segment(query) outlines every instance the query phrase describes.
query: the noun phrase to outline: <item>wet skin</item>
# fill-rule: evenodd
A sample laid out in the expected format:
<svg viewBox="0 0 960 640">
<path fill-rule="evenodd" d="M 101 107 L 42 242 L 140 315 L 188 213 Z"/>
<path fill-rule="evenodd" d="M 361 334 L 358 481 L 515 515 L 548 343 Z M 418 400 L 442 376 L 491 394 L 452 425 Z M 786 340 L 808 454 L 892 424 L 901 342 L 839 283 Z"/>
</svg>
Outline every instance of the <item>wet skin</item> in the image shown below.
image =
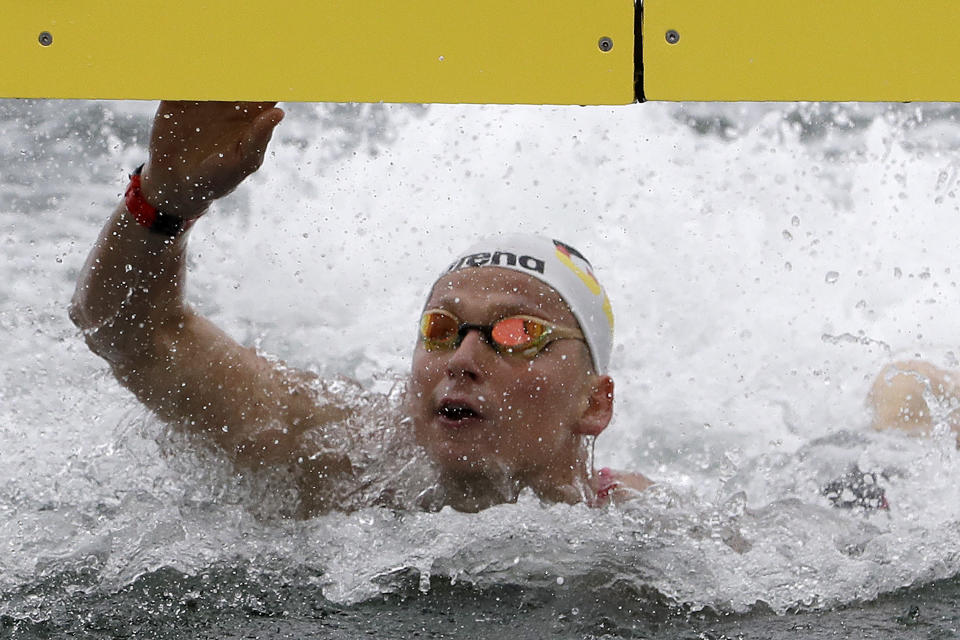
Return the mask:
<svg viewBox="0 0 960 640">
<path fill-rule="evenodd" d="M 340 402 L 316 395 L 316 375 L 284 366 L 239 343 L 185 302 L 187 233 L 173 240 L 137 224 L 121 201 L 105 225 L 81 272 L 69 313 L 92 351 L 105 359 L 120 382 L 156 415 L 215 444 L 243 470 L 274 466 L 300 469 L 309 482 L 301 487 L 308 515 L 340 508 L 338 478 L 353 471 L 349 457 L 332 445 L 319 452 L 316 437 L 332 437 L 351 413 Z M 418 440 L 441 469 L 445 503 L 469 511 L 509 499 L 516 493 L 488 491 L 495 483 L 532 487 L 545 500 L 573 502 L 595 495 L 583 437 L 601 433 L 612 416 L 613 386 L 611 378 L 594 374 L 585 343 L 569 339 L 554 342 L 533 359 L 500 356 L 472 330 L 455 352 L 415 350 L 409 407 Z M 195 219 L 216 199 L 227 195 L 262 164 L 272 132 L 284 114 L 271 103 L 161 102 L 150 137 L 150 158 L 142 174 L 141 192 L 146 201 L 184 219 Z M 465 322 L 487 325 L 508 314 L 536 315 L 567 328 L 577 327 L 571 312 L 551 288 L 524 274 L 492 266 L 457 272 L 436 285 L 428 305 L 449 310 Z M 618 484 L 641 489 L 631 476 L 619 476 Z"/>
<path fill-rule="evenodd" d="M 456 350 L 427 350 L 420 340 L 414 351 L 408 409 L 414 420 L 417 440 L 439 467 L 448 483 L 478 487 L 484 479 L 531 487 L 544 498 L 572 502 L 578 500 L 587 481 L 586 456 L 583 436 L 599 434 L 611 418 L 613 385 L 609 377 L 595 375 L 587 345 L 579 339 L 556 340 L 531 359 L 496 352 L 477 331 L 470 331 Z M 540 317 L 562 327 L 580 328 L 563 299 L 551 287 L 523 273 L 495 267 L 463 269 L 442 278 L 435 286 L 424 308 L 447 309 L 463 322 L 489 325 L 504 317 L 520 314 Z"/>
</svg>

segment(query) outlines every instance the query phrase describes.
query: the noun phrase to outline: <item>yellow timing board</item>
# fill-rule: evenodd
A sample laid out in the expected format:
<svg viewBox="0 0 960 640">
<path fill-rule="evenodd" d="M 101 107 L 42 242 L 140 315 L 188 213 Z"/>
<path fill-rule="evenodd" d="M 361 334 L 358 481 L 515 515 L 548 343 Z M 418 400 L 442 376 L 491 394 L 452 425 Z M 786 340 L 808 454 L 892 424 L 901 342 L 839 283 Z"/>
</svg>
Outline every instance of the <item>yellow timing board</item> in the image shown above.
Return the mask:
<svg viewBox="0 0 960 640">
<path fill-rule="evenodd" d="M 26 98 L 155 99 L 576 104 L 626 104 L 634 101 L 634 0 L 296 0 L 270 3 L 229 0 L 175 0 L 126 3 L 103 0 L 55 0 L 16 2 L 0 0 L 0 96 Z"/>
<path fill-rule="evenodd" d="M 647 100 L 768 101 L 960 101 L 960 74 L 955 70 L 960 60 L 960 0 L 644 0 L 642 17 L 643 93 Z"/>
<path fill-rule="evenodd" d="M 960 101 L 960 75 L 952 70 L 960 57 L 960 0 L 645 0 L 635 8 L 634 0 L 292 0 L 270 4 L 219 0 L 148 0 L 130 6 L 102 0 L 0 1 L 0 97 L 397 102 L 575 104 L 628 104 L 639 94 L 646 100 L 753 100 Z M 635 69 L 635 46 L 642 48 L 642 69 Z M 634 13 L 642 10 L 639 34 Z"/>
</svg>

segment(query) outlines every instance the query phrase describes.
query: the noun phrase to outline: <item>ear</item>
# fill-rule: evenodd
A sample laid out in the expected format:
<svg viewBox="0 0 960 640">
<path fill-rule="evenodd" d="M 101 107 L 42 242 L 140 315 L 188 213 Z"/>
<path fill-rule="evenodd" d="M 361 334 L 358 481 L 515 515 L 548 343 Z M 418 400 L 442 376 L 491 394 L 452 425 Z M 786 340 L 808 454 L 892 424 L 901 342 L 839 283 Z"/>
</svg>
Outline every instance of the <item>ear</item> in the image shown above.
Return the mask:
<svg viewBox="0 0 960 640">
<path fill-rule="evenodd" d="M 614 394 L 614 382 L 610 376 L 604 375 L 595 378 L 589 395 L 587 399 L 587 405 L 576 426 L 574 432 L 581 435 L 597 436 L 606 428 L 612 418 Z"/>
</svg>

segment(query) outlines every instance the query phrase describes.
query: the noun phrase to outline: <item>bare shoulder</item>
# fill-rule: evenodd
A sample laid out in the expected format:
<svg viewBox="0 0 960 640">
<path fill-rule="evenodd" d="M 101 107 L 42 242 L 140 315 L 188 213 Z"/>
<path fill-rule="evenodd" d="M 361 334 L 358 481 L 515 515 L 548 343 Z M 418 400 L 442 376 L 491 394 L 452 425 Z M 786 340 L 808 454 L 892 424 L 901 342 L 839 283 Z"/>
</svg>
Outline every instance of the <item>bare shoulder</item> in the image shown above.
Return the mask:
<svg viewBox="0 0 960 640">
<path fill-rule="evenodd" d="M 883 389 L 910 381 L 921 384 L 929 384 L 934 392 L 939 393 L 949 392 L 956 389 L 958 378 L 956 373 L 939 367 L 929 362 L 922 360 L 913 359 L 896 361 L 888 364 L 881 370 L 874 383 L 873 388 L 874 392 L 882 391 Z"/>
<path fill-rule="evenodd" d="M 133 363 L 113 367 L 117 376 L 144 404 L 166 420 L 207 437 L 242 465 L 282 464 L 297 460 L 303 453 L 304 434 L 346 419 L 351 407 L 342 400 L 346 390 L 326 385 L 314 374 L 286 366 L 282 361 L 266 356 L 255 349 L 240 345 L 204 318 L 188 314 L 173 336 L 156 338 L 157 346 Z"/>
<path fill-rule="evenodd" d="M 873 414 L 873 427 L 878 430 L 896 429 L 917 435 L 926 435 L 938 424 L 946 424 L 956 432 L 960 443 L 960 376 L 957 372 L 943 369 L 924 360 L 904 360 L 887 364 L 877 376 L 868 395 L 868 404 Z"/>
<path fill-rule="evenodd" d="M 894 428 L 910 432 L 922 433 L 931 429 L 933 414 L 938 408 L 930 406 L 930 401 L 941 404 L 955 400 L 959 394 L 956 374 L 922 360 L 904 360 L 887 364 L 877 376 L 868 395 L 868 403 L 873 411 L 873 427 L 879 430 Z"/>
</svg>

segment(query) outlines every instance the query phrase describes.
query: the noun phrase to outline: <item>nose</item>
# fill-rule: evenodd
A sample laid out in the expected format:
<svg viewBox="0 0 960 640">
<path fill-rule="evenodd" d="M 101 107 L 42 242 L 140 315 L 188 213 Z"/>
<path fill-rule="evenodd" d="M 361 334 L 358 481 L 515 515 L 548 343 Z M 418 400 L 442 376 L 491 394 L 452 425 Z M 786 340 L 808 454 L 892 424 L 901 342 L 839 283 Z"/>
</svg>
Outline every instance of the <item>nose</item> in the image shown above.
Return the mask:
<svg viewBox="0 0 960 640">
<path fill-rule="evenodd" d="M 499 357 L 489 343 L 488 345 L 480 330 L 472 329 L 466 332 L 457 348 L 448 359 L 446 367 L 448 377 L 464 377 L 474 380 L 478 380 L 485 376 L 490 370 L 491 358 Z"/>
</svg>

